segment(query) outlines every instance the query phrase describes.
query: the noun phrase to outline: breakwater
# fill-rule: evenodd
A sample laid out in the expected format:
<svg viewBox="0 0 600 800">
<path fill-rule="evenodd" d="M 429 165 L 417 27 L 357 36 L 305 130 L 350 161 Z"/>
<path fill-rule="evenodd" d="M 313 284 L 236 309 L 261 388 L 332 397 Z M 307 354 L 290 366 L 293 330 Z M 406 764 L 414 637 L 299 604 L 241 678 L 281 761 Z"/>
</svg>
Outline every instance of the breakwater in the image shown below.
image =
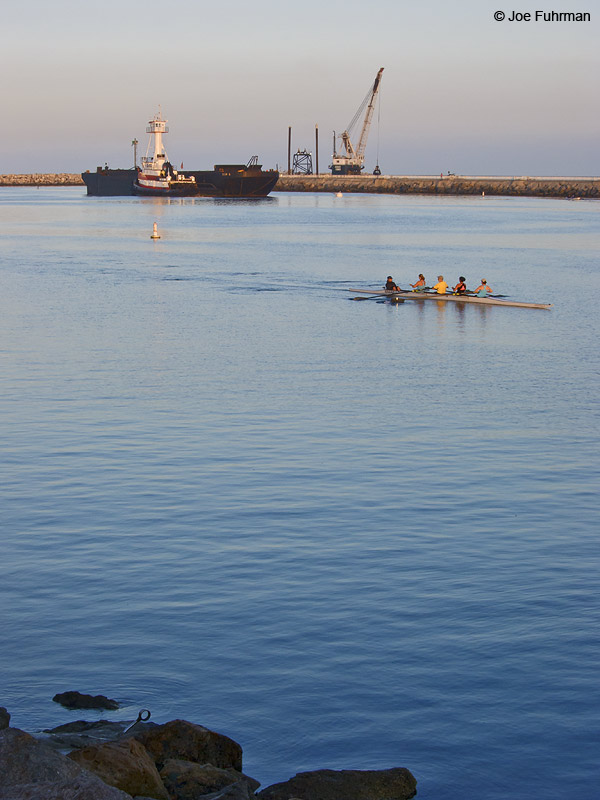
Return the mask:
<svg viewBox="0 0 600 800">
<path fill-rule="evenodd" d="M 509 177 L 447 175 L 443 176 L 395 176 L 381 175 L 335 176 L 327 174 L 313 175 L 291 175 L 281 174 L 275 188 L 275 192 L 305 192 L 393 194 L 486 195 L 586 198 L 600 198 L 600 178 L 590 177 L 531 177 L 527 176 Z M 0 174 L 0 186 L 84 186 L 80 173 L 31 173 L 27 174 Z"/>
<path fill-rule="evenodd" d="M 600 178 L 560 177 L 491 177 L 447 175 L 443 176 L 377 176 L 369 175 L 347 176 L 319 175 L 281 175 L 274 191 L 287 192 L 291 191 L 308 192 L 394 194 L 485 195 L 600 198 Z"/>
<path fill-rule="evenodd" d="M 0 186 L 75 186 L 84 185 L 83 181 L 79 173 L 74 174 L 70 173 L 47 174 L 30 173 L 32 174 L 8 174 L 0 175 Z"/>
</svg>

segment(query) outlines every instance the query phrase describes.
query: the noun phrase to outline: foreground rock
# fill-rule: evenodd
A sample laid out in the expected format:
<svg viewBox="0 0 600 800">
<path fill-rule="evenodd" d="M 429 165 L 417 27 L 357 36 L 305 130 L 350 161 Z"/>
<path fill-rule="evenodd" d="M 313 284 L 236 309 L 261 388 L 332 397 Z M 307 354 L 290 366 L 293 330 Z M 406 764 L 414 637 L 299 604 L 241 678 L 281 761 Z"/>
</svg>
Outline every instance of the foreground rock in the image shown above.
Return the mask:
<svg viewBox="0 0 600 800">
<path fill-rule="evenodd" d="M 153 758 L 160 771 L 168 760 L 182 760 L 202 764 L 209 764 L 224 769 L 232 768 L 241 773 L 242 767 L 242 749 L 240 745 L 228 737 L 210 730 L 202 726 L 181 720 L 175 720 L 135 734 L 135 738 L 146 748 Z"/>
<path fill-rule="evenodd" d="M 242 781 L 230 785 L 218 792 L 206 795 L 202 795 L 198 800 L 255 800 L 256 796 L 250 789 L 247 783 Z"/>
<path fill-rule="evenodd" d="M 416 780 L 409 770 L 404 768 L 393 768 L 385 770 L 321 770 L 299 773 L 293 778 L 286 782 L 275 784 L 258 793 L 257 797 L 261 800 L 290 800 L 294 798 L 301 800 L 407 800 L 416 794 Z"/>
<path fill-rule="evenodd" d="M 116 710 L 120 707 L 117 701 L 108 698 L 103 695 L 98 695 L 94 696 L 81 693 L 77 691 L 67 691 L 69 692 L 59 693 L 52 698 L 54 702 L 58 703 L 69 709 L 89 709 Z"/>
<path fill-rule="evenodd" d="M 130 800 L 128 795 L 108 785 L 67 758 L 23 731 L 15 728 L 8 728 L 0 732 L 0 800 Z"/>
<path fill-rule="evenodd" d="M 112 742 L 77 750 L 69 754 L 68 758 L 96 775 L 106 783 L 119 789 L 133 796 L 137 795 L 160 800 L 170 800 L 153 760 L 143 745 L 131 737 L 120 742 Z"/>
<path fill-rule="evenodd" d="M 239 783 L 243 784 L 245 788 L 241 787 L 241 791 L 244 796 L 254 797 L 253 792 L 260 787 L 260 783 L 234 769 L 221 769 L 210 764 L 196 764 L 188 761 L 171 759 L 166 761 L 160 772 L 160 777 L 171 798 L 175 797 L 179 800 L 195 800 L 200 796 L 204 797 L 209 794 L 220 793 L 224 789 Z M 240 786 L 235 790 L 235 794 L 239 794 Z"/>
<path fill-rule="evenodd" d="M 0 730 L 3 730 L 9 727 L 10 721 L 10 715 L 5 707 L 0 707 Z"/>
<path fill-rule="evenodd" d="M 47 732 L 47 736 L 56 737 L 55 744 L 63 737 L 117 737 L 116 741 L 95 741 L 93 745 L 75 750 L 66 757 L 47 744 L 16 728 L 0 729 L 0 800 L 132 800 L 253 800 L 405 800 L 416 795 L 416 780 L 406 768 L 395 768 L 384 770 L 322 770 L 300 773 L 290 780 L 273 785 L 255 795 L 260 783 L 242 773 L 242 747 L 228 737 L 187 721 L 176 720 L 165 724 L 141 723 L 143 729 L 132 728 L 129 723 L 73 722 Z"/>
<path fill-rule="evenodd" d="M 81 776 L 83 769 L 62 755 L 56 752 L 27 733 L 16 728 L 9 728 L 0 732 L 0 784 L 3 788 L 14 784 L 68 779 Z"/>
<path fill-rule="evenodd" d="M 132 800 L 129 795 L 104 783 L 93 775 L 89 774 L 72 779 L 48 782 L 40 782 L 16 785 L 5 789 L 0 788 L 0 800 Z"/>
<path fill-rule="evenodd" d="M 127 722 L 116 722 L 105 720 L 100 720 L 89 722 L 82 720 L 78 720 L 42 731 L 47 736 L 42 740 L 50 746 L 65 751 L 71 749 L 80 749 L 90 746 L 118 740 L 133 721 Z"/>
</svg>

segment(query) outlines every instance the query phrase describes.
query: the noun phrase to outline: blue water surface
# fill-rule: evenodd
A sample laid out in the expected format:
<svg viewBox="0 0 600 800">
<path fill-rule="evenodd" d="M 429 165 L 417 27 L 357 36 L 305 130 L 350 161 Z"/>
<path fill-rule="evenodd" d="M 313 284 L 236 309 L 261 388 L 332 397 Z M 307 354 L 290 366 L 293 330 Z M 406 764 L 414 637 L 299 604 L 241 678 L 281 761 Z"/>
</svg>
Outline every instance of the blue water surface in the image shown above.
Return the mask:
<svg viewBox="0 0 600 800">
<path fill-rule="evenodd" d="M 0 331 L 2 486 L 0 697 L 15 726 L 34 731 L 83 716 L 52 703 L 54 693 L 70 689 L 115 697 L 123 706 L 112 719 L 131 719 L 146 706 L 157 722 L 185 718 L 232 736 L 244 747 L 244 770 L 266 785 L 308 769 L 407 767 L 416 775 L 421 800 L 528 798 L 592 800 L 598 793 L 599 546 L 598 541 L 598 322 L 600 202 L 546 199 L 280 194 L 259 202 L 194 199 L 87 198 L 80 188 L 0 190 Z M 380 287 L 389 273 L 405 287 L 421 271 L 431 284 L 442 273 L 451 285 L 463 274 L 472 287 L 484 276 L 497 293 L 554 304 L 550 311 L 408 301 L 399 305 L 352 301 L 348 287 Z M 156 220 L 162 239 L 149 239 Z"/>
</svg>

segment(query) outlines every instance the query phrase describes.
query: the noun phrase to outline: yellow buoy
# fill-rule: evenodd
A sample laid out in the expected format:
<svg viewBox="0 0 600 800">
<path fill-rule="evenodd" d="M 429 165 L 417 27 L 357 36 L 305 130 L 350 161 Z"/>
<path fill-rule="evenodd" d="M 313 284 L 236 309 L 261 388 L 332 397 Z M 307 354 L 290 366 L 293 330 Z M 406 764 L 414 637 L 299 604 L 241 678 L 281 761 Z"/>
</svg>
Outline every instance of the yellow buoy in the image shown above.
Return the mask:
<svg viewBox="0 0 600 800">
<path fill-rule="evenodd" d="M 153 231 L 151 237 L 151 239 L 160 239 L 160 234 L 159 236 L 157 228 L 157 224 L 158 223 L 154 222 L 153 227 Z"/>
<path fill-rule="evenodd" d="M 335 196 L 339 198 L 343 196 L 342 192 L 337 192 Z"/>
</svg>

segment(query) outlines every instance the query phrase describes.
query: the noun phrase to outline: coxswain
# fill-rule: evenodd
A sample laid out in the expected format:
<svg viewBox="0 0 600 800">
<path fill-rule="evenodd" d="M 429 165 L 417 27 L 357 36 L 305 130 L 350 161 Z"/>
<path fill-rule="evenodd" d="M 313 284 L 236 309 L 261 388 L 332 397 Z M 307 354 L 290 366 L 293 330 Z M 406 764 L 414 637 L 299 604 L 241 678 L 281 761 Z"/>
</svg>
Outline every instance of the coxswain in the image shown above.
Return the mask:
<svg viewBox="0 0 600 800">
<path fill-rule="evenodd" d="M 423 291 L 426 285 L 426 282 L 423 274 L 419 274 L 417 282 L 414 284 L 410 284 L 414 291 Z"/>
<path fill-rule="evenodd" d="M 459 281 L 453 288 L 453 294 L 459 295 L 466 294 L 467 290 L 465 280 L 466 280 L 464 276 L 460 276 Z"/>
<path fill-rule="evenodd" d="M 444 280 L 443 276 L 439 274 L 438 279 L 438 283 L 433 286 L 433 288 L 437 293 L 442 295 L 446 294 L 447 289 L 448 285 Z"/>
<path fill-rule="evenodd" d="M 491 288 L 487 284 L 486 279 L 481 279 L 481 285 L 474 290 L 476 295 L 479 297 L 486 297 L 492 293 Z"/>
<path fill-rule="evenodd" d="M 387 291 L 400 291 L 399 287 L 397 286 L 392 277 L 393 276 L 388 276 L 387 279 L 384 289 Z"/>
</svg>

